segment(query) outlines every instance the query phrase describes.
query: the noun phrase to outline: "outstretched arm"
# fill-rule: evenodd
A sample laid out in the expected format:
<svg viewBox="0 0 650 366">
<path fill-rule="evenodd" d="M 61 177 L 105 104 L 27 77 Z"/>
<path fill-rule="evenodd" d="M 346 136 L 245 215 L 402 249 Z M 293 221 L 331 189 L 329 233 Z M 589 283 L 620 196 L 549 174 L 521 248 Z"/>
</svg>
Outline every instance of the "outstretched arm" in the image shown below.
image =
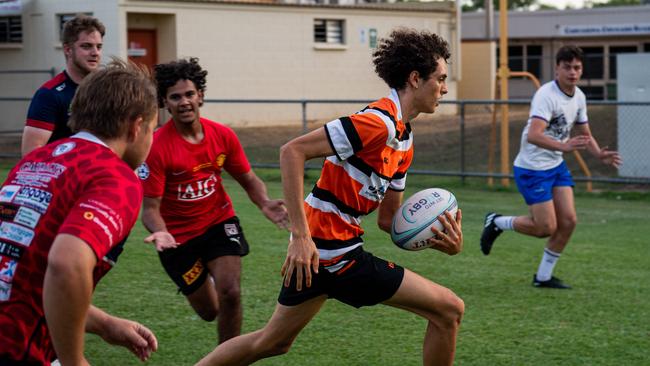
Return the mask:
<svg viewBox="0 0 650 366">
<path fill-rule="evenodd" d="M 178 247 L 178 243 L 175 239 L 167 230 L 166 225 L 160 213 L 161 197 L 144 197 L 143 202 L 142 221 L 147 230 L 153 233 L 143 240 L 147 243 L 153 243 L 155 246 L 157 251 L 161 252 L 166 249 Z"/>
<path fill-rule="evenodd" d="M 84 345 L 85 320 L 90 305 L 93 288 L 93 269 L 97 261 L 94 251 L 82 240 L 74 236 L 66 234 L 60 234 L 55 238 L 49 253 L 43 288 L 43 302 L 46 321 L 57 357 L 63 365 L 86 365 L 87 363 L 83 355 Z"/>
<path fill-rule="evenodd" d="M 233 177 L 242 187 L 246 192 L 252 202 L 261 210 L 265 217 L 278 226 L 279 228 L 288 229 L 289 225 L 287 212 L 283 201 L 278 199 L 271 200 L 268 196 L 266 186 L 252 170 L 251 170 L 246 173 L 238 175 L 233 175 Z"/>
<path fill-rule="evenodd" d="M 545 149 L 564 152 L 570 152 L 576 150 L 586 149 L 591 139 L 591 137 L 580 134 L 571 138 L 565 142 L 558 141 L 544 134 L 546 128 L 548 123 L 540 118 L 533 118 L 529 127 L 527 141 L 531 143 Z"/>
<path fill-rule="evenodd" d="M 622 163 L 622 159 L 617 151 L 608 150 L 606 147 L 601 148 L 591 133 L 589 125 L 587 123 L 576 125 L 576 129 L 580 135 L 590 136 L 590 141 L 586 147 L 589 152 L 595 157 L 599 159 L 603 164 L 610 165 L 615 167 L 619 167 Z"/>
<path fill-rule="evenodd" d="M 155 335 L 146 327 L 134 321 L 113 316 L 91 305 L 86 320 L 86 331 L 101 336 L 107 343 L 122 346 L 128 349 L 138 357 L 141 361 L 145 361 L 150 357 L 151 353 L 157 350 L 158 344 Z"/>
<path fill-rule="evenodd" d="M 303 204 L 304 196 L 304 165 L 306 161 L 314 158 L 333 155 L 334 153 L 328 141 L 324 128 L 320 128 L 290 141 L 280 149 L 280 161 L 285 202 L 291 224 L 291 234 L 286 257 L 281 272 L 285 279 L 283 284 L 288 287 L 295 270 L 298 291 L 302 290 L 303 278 L 307 287 L 311 287 L 311 270 L 318 273 L 319 255 L 310 233 Z"/>
</svg>

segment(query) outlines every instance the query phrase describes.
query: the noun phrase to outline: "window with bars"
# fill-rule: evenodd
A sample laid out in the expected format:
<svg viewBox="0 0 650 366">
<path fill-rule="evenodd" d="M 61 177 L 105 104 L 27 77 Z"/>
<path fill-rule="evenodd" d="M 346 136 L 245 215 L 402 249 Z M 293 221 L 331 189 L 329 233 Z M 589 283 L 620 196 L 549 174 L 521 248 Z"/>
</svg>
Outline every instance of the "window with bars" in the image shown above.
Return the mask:
<svg viewBox="0 0 650 366">
<path fill-rule="evenodd" d="M 314 43 L 322 44 L 345 45 L 345 40 L 344 34 L 345 28 L 345 21 L 340 19 L 314 19 Z"/>
<path fill-rule="evenodd" d="M 542 64 L 542 60 L 543 56 L 542 51 L 542 46 L 538 45 L 515 45 L 513 46 L 508 46 L 508 66 L 511 71 L 528 71 L 538 78 L 541 78 Z M 498 47 L 497 48 L 497 65 L 499 65 L 499 59 L 500 55 Z"/>
<path fill-rule="evenodd" d="M 22 43 L 22 21 L 21 16 L 0 16 L 0 43 Z"/>
</svg>

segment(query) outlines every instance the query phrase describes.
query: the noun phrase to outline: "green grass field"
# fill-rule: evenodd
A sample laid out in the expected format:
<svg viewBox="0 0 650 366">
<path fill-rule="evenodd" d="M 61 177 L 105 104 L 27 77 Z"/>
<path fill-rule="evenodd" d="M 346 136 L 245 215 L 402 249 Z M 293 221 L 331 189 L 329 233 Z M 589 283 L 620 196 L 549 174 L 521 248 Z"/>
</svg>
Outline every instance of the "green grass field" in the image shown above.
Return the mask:
<svg viewBox="0 0 650 366">
<path fill-rule="evenodd" d="M 481 180 L 461 186 L 457 179 L 419 176 L 410 176 L 407 195 L 425 187 L 438 186 L 453 190 L 463 211 L 464 250 L 452 258 L 436 251 L 406 252 L 394 246 L 387 235 L 376 228 L 374 215 L 365 220 L 365 249 L 377 255 L 394 261 L 452 290 L 465 300 L 466 312 L 459 332 L 456 365 L 648 365 L 650 344 L 650 200 L 647 194 L 577 194 L 578 226 L 554 273 L 575 287 L 568 291 L 536 289 L 529 285 L 542 254 L 543 240 L 507 232 L 499 238 L 490 256 L 484 257 L 477 247 L 484 214 L 493 209 L 509 214 L 526 214 L 526 206 L 514 189 L 486 189 Z M 156 332 L 160 349 L 148 363 L 154 365 L 191 365 L 216 346 L 216 327 L 198 318 L 163 271 L 153 247 L 142 242 L 146 230 L 138 222 L 115 269 L 108 274 L 97 287 L 93 303 L 111 313 L 142 322 Z M 415 315 L 381 305 L 358 310 L 334 301 L 328 301 L 323 309 L 301 334 L 287 355 L 261 361 L 259 365 L 401 365 L 419 365 L 425 321 Z M 251 247 L 251 254 L 244 259 L 243 277 L 244 331 L 251 331 L 263 326 L 273 311 L 281 281 L 279 271 L 285 255 L 287 235 L 265 220 L 232 179 L 225 179 Z M 85 353 L 93 365 L 134 365 L 141 364 L 128 351 L 105 344 L 98 336 L 88 335 Z M 260 171 L 272 196 L 279 197 L 281 189 L 277 171 Z M 309 172 L 312 183 L 315 172 Z"/>
</svg>

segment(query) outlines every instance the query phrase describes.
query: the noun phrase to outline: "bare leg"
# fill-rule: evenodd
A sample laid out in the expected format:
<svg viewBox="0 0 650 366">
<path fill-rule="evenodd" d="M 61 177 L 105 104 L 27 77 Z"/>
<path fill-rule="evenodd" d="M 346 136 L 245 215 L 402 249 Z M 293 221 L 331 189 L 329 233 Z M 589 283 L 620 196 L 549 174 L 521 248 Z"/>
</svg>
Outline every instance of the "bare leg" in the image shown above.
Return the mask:
<svg viewBox="0 0 650 366">
<path fill-rule="evenodd" d="M 428 320 L 428 324 L 423 343 L 423 366 L 452 365 L 455 357 L 456 339 L 462 316 L 464 312 L 464 302 L 450 290 L 432 282 L 406 269 L 403 281 L 395 295 L 383 304 L 407 310 L 417 314 Z"/>
<path fill-rule="evenodd" d="M 557 253 L 561 253 L 566 246 L 577 224 L 577 218 L 572 187 L 566 186 L 554 187 L 553 192 L 553 201 L 557 218 L 557 228 L 548 241 L 547 248 Z"/>
<path fill-rule="evenodd" d="M 542 238 L 551 236 L 556 231 L 557 223 L 555 208 L 553 201 L 547 201 L 528 206 L 529 208 L 530 216 L 519 216 L 514 219 L 513 223 L 513 227 L 515 231 L 523 234 Z"/>
<path fill-rule="evenodd" d="M 213 321 L 218 316 L 219 312 L 218 300 L 213 281 L 209 273 L 208 276 L 202 285 L 197 290 L 186 297 L 188 301 L 196 313 L 205 321 Z"/>
<path fill-rule="evenodd" d="M 209 354 L 197 363 L 197 366 L 211 366 L 226 365 L 231 366 L 248 365 L 260 359 L 282 354 L 288 352 L 291 345 L 300 332 L 319 311 L 326 299 L 324 295 L 298 305 L 289 307 L 278 304 L 273 315 L 264 328 L 256 331 L 233 338 L 221 344 Z"/>
<path fill-rule="evenodd" d="M 221 343 L 240 334 L 241 330 L 243 314 L 240 283 L 241 273 L 241 257 L 237 256 L 223 256 L 215 259 L 207 263 L 207 266 L 214 279 L 214 284 L 218 301 L 219 316 L 218 317 L 218 326 L 219 342 Z"/>
</svg>

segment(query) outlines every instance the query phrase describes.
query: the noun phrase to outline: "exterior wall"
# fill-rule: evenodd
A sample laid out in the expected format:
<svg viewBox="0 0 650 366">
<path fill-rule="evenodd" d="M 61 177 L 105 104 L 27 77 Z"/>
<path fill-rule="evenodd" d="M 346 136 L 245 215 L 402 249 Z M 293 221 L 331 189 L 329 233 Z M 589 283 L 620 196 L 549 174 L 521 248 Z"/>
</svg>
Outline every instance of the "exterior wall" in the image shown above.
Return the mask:
<svg viewBox="0 0 650 366">
<path fill-rule="evenodd" d="M 463 78 L 458 84 L 458 100 L 473 99 L 494 99 L 496 71 L 498 66 L 496 63 L 496 43 L 492 41 L 468 41 L 461 44 Z M 480 59 L 480 62 L 475 61 Z"/>
<path fill-rule="evenodd" d="M 616 99 L 616 77 L 610 70 L 610 64 L 614 63 L 616 53 L 620 47 L 630 47 L 639 52 L 648 52 L 650 48 L 650 6 L 628 6 L 601 8 L 554 11 L 508 12 L 508 45 L 516 47 L 541 47 L 542 51 L 539 78 L 542 83 L 554 79 L 555 54 L 560 47 L 567 44 L 574 44 L 583 48 L 592 48 L 592 53 L 587 55 L 584 74 L 580 85 L 591 99 Z M 475 41 L 485 39 L 485 13 L 464 13 L 462 17 L 462 42 Z M 521 79 L 511 79 L 509 83 L 510 98 L 531 98 L 535 88 L 530 81 Z M 590 76 L 587 69 L 597 63 L 602 63 L 603 72 Z M 495 12 L 493 35 L 499 36 L 499 12 Z M 512 71 L 528 71 L 526 65 L 527 56 L 523 56 L 523 70 Z M 593 49 L 603 50 L 593 54 Z"/>
<path fill-rule="evenodd" d="M 119 10 L 126 14 L 130 27 L 137 27 L 138 23 L 151 25 L 151 14 L 175 14 L 176 41 L 160 38 L 159 50 L 176 46 L 176 55 L 159 55 L 159 61 L 164 62 L 177 57 L 199 57 L 202 65 L 208 72 L 206 99 L 352 99 L 371 100 L 387 95 L 388 90 L 384 83 L 375 75 L 371 60 L 372 49 L 369 45 L 368 31 L 371 27 L 377 30 L 378 38 L 386 35 L 396 26 L 406 26 L 434 31 L 454 43 L 450 38 L 454 36 L 453 27 L 455 19 L 453 12 L 393 11 L 343 8 L 339 7 L 259 6 L 252 5 L 127 1 Z M 300 123 L 302 116 L 300 104 L 207 104 L 203 108 L 204 116 L 232 124 L 249 125 L 275 123 Z M 345 23 L 345 45 L 320 45 L 313 42 L 314 19 L 343 19 Z M 327 120 L 354 112 L 365 105 L 348 104 L 308 104 L 307 117 L 310 122 Z M 455 99 L 456 91 L 455 81 L 451 79 L 448 99 Z M 453 106 L 445 105 L 442 112 L 454 113 Z"/>
<path fill-rule="evenodd" d="M 205 1 L 86 0 L 23 0 L 23 45 L 0 45 L 0 70 L 49 69 L 54 67 L 58 73 L 66 66 L 58 37 L 59 15 L 89 11 L 107 26 L 103 56 L 105 63 L 113 56 L 127 58 L 127 29 L 132 28 L 156 29 L 158 38 L 158 61 L 164 62 L 183 57 L 199 57 L 204 68 L 209 70 L 206 99 L 345 99 L 372 100 L 388 95 L 388 89 L 373 71 L 368 33 L 371 28 L 377 31 L 377 39 L 385 36 L 395 27 L 402 26 L 433 31 L 449 41 L 452 48 L 448 99 L 456 99 L 456 72 L 454 61 L 459 58 L 455 8 L 450 5 L 407 4 L 411 10 L 390 8 L 354 6 L 313 6 L 224 3 Z M 300 104 L 221 104 L 207 103 L 202 112 L 207 117 L 231 124 L 300 123 L 302 114 Z M 345 21 L 345 46 L 324 46 L 313 43 L 314 19 L 341 19 Z M 15 77 L 0 74 L 0 82 L 12 88 L 0 88 L 0 97 L 31 97 L 36 89 L 49 78 L 49 74 Z M 366 104 L 309 104 L 306 114 L 310 122 L 327 120 L 357 111 Z M 11 116 L 4 115 L 0 121 L 0 130 L 22 130 L 28 102 L 0 102 L 0 107 L 16 113 Z M 455 106 L 443 104 L 438 113 L 455 113 Z"/>
</svg>

